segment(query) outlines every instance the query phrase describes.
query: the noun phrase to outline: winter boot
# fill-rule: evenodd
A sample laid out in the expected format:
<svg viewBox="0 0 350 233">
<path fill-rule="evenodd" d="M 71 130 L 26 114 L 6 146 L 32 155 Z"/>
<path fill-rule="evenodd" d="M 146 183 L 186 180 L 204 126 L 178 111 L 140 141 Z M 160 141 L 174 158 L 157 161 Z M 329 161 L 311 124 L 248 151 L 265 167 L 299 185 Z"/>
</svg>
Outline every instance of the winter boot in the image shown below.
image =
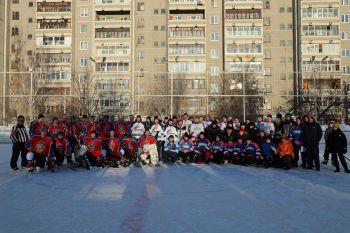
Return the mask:
<svg viewBox="0 0 350 233">
<path fill-rule="evenodd" d="M 326 159 L 321 162 L 321 163 L 325 165 L 329 164 L 328 163 L 328 159 L 327 161 Z"/>
</svg>

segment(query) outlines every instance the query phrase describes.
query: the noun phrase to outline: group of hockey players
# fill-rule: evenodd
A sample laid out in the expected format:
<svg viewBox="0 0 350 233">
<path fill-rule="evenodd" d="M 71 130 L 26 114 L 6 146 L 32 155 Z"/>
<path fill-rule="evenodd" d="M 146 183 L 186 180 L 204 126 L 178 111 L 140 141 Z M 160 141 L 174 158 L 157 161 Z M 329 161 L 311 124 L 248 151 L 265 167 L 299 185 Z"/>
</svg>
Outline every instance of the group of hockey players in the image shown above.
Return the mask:
<svg viewBox="0 0 350 233">
<path fill-rule="evenodd" d="M 284 118 L 278 113 L 275 119 L 270 115 L 257 117 L 257 121 L 253 122 L 248 119 L 243 123 L 237 118 L 224 117 L 220 119 L 207 115 L 203 117 L 191 117 L 187 114 L 182 115 L 181 120 L 174 116 L 173 118 L 148 117 L 143 121 L 141 117 L 130 115 L 127 122 L 121 114 L 116 122 L 112 122 L 107 115 L 97 120 L 95 116 L 84 116 L 80 119 L 63 115 L 60 119 L 55 117 L 51 123 L 47 123 L 43 114 L 39 114 L 38 119 L 30 123 L 29 134 L 24 124 L 24 116 L 18 116 L 17 123 L 12 129 L 11 136 L 13 147 L 11 162 L 11 169 L 18 170 L 17 161 L 21 153 L 22 167 L 27 167 L 30 172 L 42 169 L 46 167 L 53 172 L 66 161 L 68 167 L 74 170 L 81 166 L 88 169 L 92 166 L 102 167 L 137 166 L 147 165 L 154 166 L 164 163 L 214 163 L 221 164 L 226 163 L 247 166 L 252 165 L 266 168 L 275 167 L 288 169 L 299 166 L 298 161 L 302 160 L 300 166 L 305 169 L 313 169 L 320 170 L 319 150 L 319 143 L 323 135 L 322 129 L 312 116 L 307 115 L 293 119 L 288 113 Z M 347 151 L 347 139 L 340 129 L 338 123 L 331 122 L 324 135 L 326 142 L 325 159 L 322 163 L 327 164 L 331 153 L 332 164 L 336 167 L 335 173 L 340 171 L 339 159 L 346 173 L 350 173 L 344 155 Z"/>
</svg>

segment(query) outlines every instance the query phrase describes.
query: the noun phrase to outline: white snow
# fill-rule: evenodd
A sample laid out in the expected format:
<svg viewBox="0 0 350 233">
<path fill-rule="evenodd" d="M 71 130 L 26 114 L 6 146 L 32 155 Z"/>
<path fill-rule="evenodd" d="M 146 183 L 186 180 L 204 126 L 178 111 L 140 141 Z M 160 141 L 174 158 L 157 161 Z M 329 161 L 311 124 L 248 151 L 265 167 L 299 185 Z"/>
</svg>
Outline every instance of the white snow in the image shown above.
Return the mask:
<svg viewBox="0 0 350 233">
<path fill-rule="evenodd" d="M 53 173 L 45 171 L 31 175 L 24 171 L 16 173 L 9 169 L 11 145 L 0 145 L 0 228 L 0 232 L 13 233 L 22 232 L 31 233 L 52 232 L 50 233 L 91 232 L 107 233 L 128 232 L 162 233 L 167 232 L 229 233 L 233 232 L 244 233 L 266 232 L 273 233 L 309 233 L 318 232 L 341 233 L 350 232 L 350 214 L 348 209 L 350 202 L 350 175 L 343 173 L 334 174 L 332 166 L 322 167 L 320 172 L 298 169 L 287 171 L 276 169 L 268 169 L 249 167 L 208 165 L 176 165 L 153 168 L 130 168 L 83 170 L 75 172 L 64 167 Z"/>
</svg>

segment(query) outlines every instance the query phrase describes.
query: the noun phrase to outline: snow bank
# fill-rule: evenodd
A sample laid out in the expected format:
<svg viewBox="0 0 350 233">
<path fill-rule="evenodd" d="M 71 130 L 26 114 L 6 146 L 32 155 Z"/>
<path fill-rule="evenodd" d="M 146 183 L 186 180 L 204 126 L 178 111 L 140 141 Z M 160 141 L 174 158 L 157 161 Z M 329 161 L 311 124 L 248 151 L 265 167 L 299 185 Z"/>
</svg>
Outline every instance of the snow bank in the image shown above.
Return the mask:
<svg viewBox="0 0 350 233">
<path fill-rule="evenodd" d="M 287 171 L 275 169 L 259 169 L 251 167 L 207 165 L 176 165 L 157 168 L 129 168 L 85 170 L 72 171 L 63 167 L 55 173 L 44 172 L 31 175 L 24 171 L 16 173 L 9 169 L 10 145 L 0 145 L 0 220 L 1 232 L 12 233 L 24 232 L 29 233 L 47 232 L 56 233 L 90 232 L 111 233 L 115 232 L 174 233 L 182 232 L 201 233 L 256 233 L 260 232 L 279 233 L 319 233 L 343 233 L 350 232 L 350 214 L 347 208 L 350 202 L 350 175 L 343 173 L 334 174 L 330 166 L 321 168 L 321 172 L 307 171 L 299 169 Z"/>
</svg>

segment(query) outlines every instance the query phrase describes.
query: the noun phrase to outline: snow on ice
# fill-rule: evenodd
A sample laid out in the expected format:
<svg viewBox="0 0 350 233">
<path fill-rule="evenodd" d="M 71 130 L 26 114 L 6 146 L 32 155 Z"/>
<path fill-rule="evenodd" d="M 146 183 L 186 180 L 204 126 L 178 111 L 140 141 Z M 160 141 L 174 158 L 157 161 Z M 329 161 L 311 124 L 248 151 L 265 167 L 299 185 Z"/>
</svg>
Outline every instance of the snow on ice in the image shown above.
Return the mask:
<svg viewBox="0 0 350 233">
<path fill-rule="evenodd" d="M 126 232 L 197 233 L 229 233 L 233 232 L 246 233 L 264 232 L 273 233 L 311 233 L 316 232 L 343 233 L 350 232 L 350 215 L 349 211 L 350 199 L 350 175 L 343 173 L 333 173 L 333 166 L 321 166 L 321 172 L 294 169 L 290 171 L 228 165 L 172 165 L 153 168 L 130 168 L 83 170 L 73 171 L 63 167 L 54 173 L 44 171 L 30 175 L 26 171 L 14 172 L 9 168 L 9 162 L 11 149 L 11 145 L 0 145 L 0 232 L 9 233 L 37 233 L 46 232 L 55 233 L 86 232 L 113 233 Z"/>
</svg>

